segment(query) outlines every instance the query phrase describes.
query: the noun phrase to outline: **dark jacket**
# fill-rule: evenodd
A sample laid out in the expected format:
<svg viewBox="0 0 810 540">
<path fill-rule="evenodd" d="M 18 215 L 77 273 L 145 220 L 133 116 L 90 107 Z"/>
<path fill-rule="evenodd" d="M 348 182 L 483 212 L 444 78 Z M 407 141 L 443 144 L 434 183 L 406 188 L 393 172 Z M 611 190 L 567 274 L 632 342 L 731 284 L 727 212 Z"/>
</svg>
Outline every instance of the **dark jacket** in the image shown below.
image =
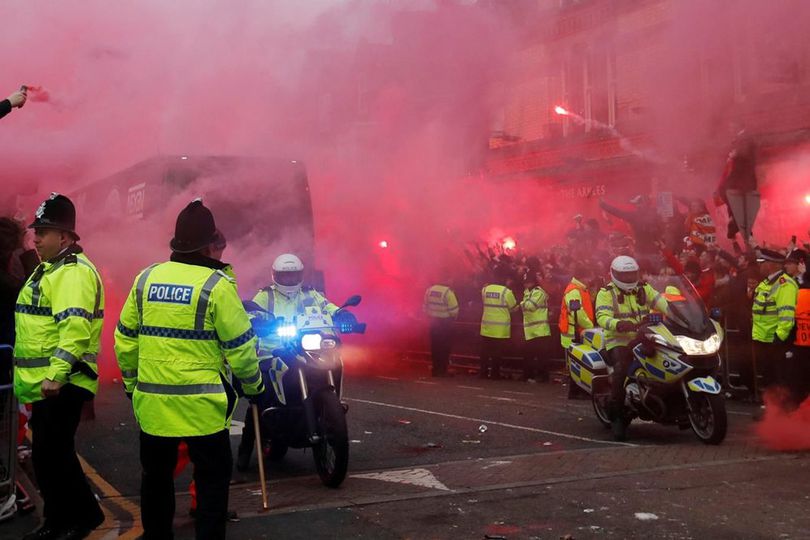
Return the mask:
<svg viewBox="0 0 810 540">
<path fill-rule="evenodd" d="M 2 118 L 8 114 L 12 109 L 11 102 L 7 99 L 0 101 L 0 118 Z"/>
<path fill-rule="evenodd" d="M 657 251 L 655 243 L 661 236 L 661 222 L 655 207 L 649 205 L 636 207 L 630 210 L 625 210 L 611 205 L 604 201 L 600 201 L 600 207 L 608 213 L 613 215 L 627 222 L 632 229 L 635 237 L 637 251 L 644 253 L 653 253 Z"/>
<path fill-rule="evenodd" d="M 26 251 L 20 257 L 24 273 L 23 277 L 14 275 L 0 269 L 0 345 L 15 345 L 15 309 L 17 298 L 27 278 L 34 270 L 39 262 L 34 251 Z M 6 384 L 10 382 L 12 352 L 3 347 L 0 351 L 0 384 Z"/>
</svg>

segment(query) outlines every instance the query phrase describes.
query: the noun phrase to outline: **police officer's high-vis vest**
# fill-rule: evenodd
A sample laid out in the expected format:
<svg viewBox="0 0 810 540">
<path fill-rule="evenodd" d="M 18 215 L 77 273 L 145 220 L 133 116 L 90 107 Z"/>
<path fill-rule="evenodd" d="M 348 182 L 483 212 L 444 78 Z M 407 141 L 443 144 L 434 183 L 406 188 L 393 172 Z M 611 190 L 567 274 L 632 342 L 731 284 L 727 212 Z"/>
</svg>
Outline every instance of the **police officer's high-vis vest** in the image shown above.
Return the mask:
<svg viewBox="0 0 810 540">
<path fill-rule="evenodd" d="M 115 334 L 115 349 L 126 391 L 132 392 L 135 415 L 142 430 L 150 435 L 170 437 L 201 436 L 216 433 L 229 427 L 235 404 L 235 395 L 226 376 L 225 359 L 247 395 L 259 393 L 263 388 L 256 351 L 256 338 L 233 281 L 225 272 L 206 267 L 176 262 L 167 262 L 149 267 L 138 275 L 124 305 Z"/>
<path fill-rule="evenodd" d="M 43 399 L 40 388 L 43 380 L 48 379 L 81 387 L 95 394 L 98 388 L 97 365 L 104 310 L 104 291 L 98 271 L 77 245 L 68 249 L 52 261 L 41 263 L 27 280 L 17 299 L 15 310 L 16 340 L 14 351 L 14 392 L 21 403 L 30 403 Z"/>
<path fill-rule="evenodd" d="M 441 285 L 433 285 L 426 290 L 423 302 L 423 312 L 430 317 L 440 319 L 451 319 L 458 316 L 459 308 L 457 298 L 455 294 L 449 287 Z"/>
<path fill-rule="evenodd" d="M 539 286 L 529 290 L 525 290 L 523 299 L 521 305 L 523 312 L 523 316 L 524 336 L 527 341 L 537 338 L 551 336 L 548 309 L 548 294 Z"/>
<path fill-rule="evenodd" d="M 505 286 L 492 284 L 486 286 L 482 289 L 483 311 L 480 331 L 480 335 L 486 337 L 502 339 L 507 339 L 511 337 L 511 312 L 515 310 L 518 304 L 511 290 Z"/>
<path fill-rule="evenodd" d="M 583 330 L 593 328 L 595 320 L 594 309 L 589 291 L 583 283 L 573 277 L 563 293 L 563 297 L 558 325 L 560 332 L 561 344 L 564 349 L 570 347 L 577 333 L 581 333 Z M 578 301 L 580 304 L 580 309 L 575 313 L 569 310 L 570 305 L 572 301 Z"/>
<path fill-rule="evenodd" d="M 605 338 L 607 351 L 619 346 L 627 346 L 636 336 L 636 332 L 622 333 L 618 332 L 617 326 L 620 321 L 628 321 L 638 325 L 653 308 L 663 314 L 667 313 L 668 304 L 664 296 L 648 284 L 640 284 L 636 291 L 632 293 L 626 293 L 618 288 L 615 284 L 611 283 L 600 290 L 597 296 L 595 314 L 598 325 L 605 329 Z"/>
<path fill-rule="evenodd" d="M 324 296 L 314 289 L 300 289 L 294 294 L 288 296 L 280 291 L 274 285 L 262 289 L 254 296 L 253 301 L 268 312 L 279 318 L 283 317 L 288 324 L 293 324 L 296 315 L 303 315 L 308 304 L 330 315 L 334 315 L 338 310 L 338 306 L 328 301 Z M 270 350 L 282 346 L 281 340 L 275 336 L 271 335 L 260 338 L 261 349 Z"/>
<path fill-rule="evenodd" d="M 798 293 L 798 285 L 792 277 L 782 271 L 761 281 L 755 290 L 752 309 L 752 337 L 755 342 L 773 343 L 776 337 L 783 341 L 787 340 L 793 329 L 795 322 L 796 301 Z"/>
</svg>

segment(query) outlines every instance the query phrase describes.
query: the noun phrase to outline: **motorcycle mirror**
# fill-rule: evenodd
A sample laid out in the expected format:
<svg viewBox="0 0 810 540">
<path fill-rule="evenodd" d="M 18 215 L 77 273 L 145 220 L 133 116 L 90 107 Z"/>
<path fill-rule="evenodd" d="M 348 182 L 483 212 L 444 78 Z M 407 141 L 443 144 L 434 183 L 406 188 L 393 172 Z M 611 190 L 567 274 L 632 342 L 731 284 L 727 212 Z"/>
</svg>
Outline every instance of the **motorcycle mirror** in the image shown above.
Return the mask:
<svg viewBox="0 0 810 540">
<path fill-rule="evenodd" d="M 577 311 L 581 309 L 581 302 L 578 300 L 571 300 L 568 307 L 570 312 L 571 311 Z"/>
<path fill-rule="evenodd" d="M 362 297 L 358 295 L 354 295 L 349 298 L 343 305 L 341 309 L 348 307 L 354 307 L 360 304 Z"/>
</svg>

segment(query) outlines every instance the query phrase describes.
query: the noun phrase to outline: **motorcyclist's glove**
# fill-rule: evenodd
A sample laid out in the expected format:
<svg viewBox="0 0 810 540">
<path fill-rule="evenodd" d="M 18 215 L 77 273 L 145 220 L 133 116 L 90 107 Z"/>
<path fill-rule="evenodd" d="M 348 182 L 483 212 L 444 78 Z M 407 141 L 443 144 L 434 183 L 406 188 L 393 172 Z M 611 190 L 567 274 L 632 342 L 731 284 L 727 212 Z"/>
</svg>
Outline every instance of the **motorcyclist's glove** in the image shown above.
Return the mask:
<svg viewBox="0 0 810 540">
<path fill-rule="evenodd" d="M 630 321 L 619 321 L 616 326 L 617 332 L 622 333 L 628 333 L 636 331 L 636 325 Z"/>
</svg>

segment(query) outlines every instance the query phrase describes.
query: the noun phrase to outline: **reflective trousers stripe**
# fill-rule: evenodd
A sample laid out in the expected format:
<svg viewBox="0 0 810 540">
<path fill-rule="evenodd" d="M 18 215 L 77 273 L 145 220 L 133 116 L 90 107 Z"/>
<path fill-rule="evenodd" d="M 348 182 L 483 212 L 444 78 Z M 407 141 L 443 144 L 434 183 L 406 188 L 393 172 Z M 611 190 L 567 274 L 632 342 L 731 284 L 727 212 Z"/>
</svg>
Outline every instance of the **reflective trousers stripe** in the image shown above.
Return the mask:
<svg viewBox="0 0 810 540">
<path fill-rule="evenodd" d="M 147 393 L 165 395 L 187 395 L 224 393 L 225 390 L 222 384 L 204 384 L 176 385 L 152 383 L 138 382 L 137 389 L 142 392 Z"/>
</svg>

